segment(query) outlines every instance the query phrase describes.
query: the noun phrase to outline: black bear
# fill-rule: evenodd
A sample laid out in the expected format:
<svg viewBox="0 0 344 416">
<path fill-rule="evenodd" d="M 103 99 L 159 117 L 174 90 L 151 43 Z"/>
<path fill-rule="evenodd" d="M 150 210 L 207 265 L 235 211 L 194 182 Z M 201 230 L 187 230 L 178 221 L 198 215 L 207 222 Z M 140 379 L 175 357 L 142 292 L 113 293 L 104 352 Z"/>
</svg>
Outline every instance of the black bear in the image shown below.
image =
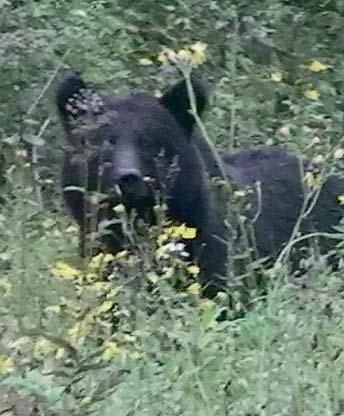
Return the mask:
<svg viewBox="0 0 344 416">
<path fill-rule="evenodd" d="M 73 216 L 77 221 L 83 234 L 88 231 L 90 221 L 99 222 L 113 217 L 113 207 L 121 201 L 128 210 L 134 209 L 138 216 L 153 222 L 154 195 L 158 191 L 165 196 L 169 218 L 197 228 L 197 237 L 188 248 L 191 254 L 197 257 L 203 273 L 203 284 L 217 288 L 225 285 L 228 248 L 232 242 L 226 223 L 227 205 L 223 194 L 211 178 L 219 175 L 219 169 L 212 154 L 199 136 L 194 131 L 195 121 L 189 110 L 189 99 L 185 82 L 181 81 L 159 98 L 143 93 L 132 93 L 123 97 L 96 91 L 75 72 L 68 72 L 57 91 L 56 102 L 71 147 L 65 153 L 62 184 L 66 202 Z M 260 256 L 276 256 L 289 240 L 303 203 L 304 195 L 298 157 L 287 154 L 281 149 L 264 147 L 222 156 L 228 179 L 238 188 L 252 187 L 258 180 L 260 184 L 260 193 L 249 196 L 250 209 L 245 213 L 253 218 L 257 251 Z M 300 228 L 303 233 L 315 231 L 330 231 L 340 220 L 343 210 L 336 198 L 344 192 L 344 179 L 331 176 L 326 182 L 314 208 Z M 115 252 L 123 248 L 124 240 L 120 225 L 111 224 L 111 233 L 104 236 L 103 241 L 108 248 Z M 99 209 L 94 218 L 84 197 L 84 188 L 88 191 L 98 191 L 107 196 L 106 204 Z M 197 106 L 197 111 L 201 115 L 207 104 L 207 91 L 199 80 L 192 79 Z M 327 249 L 329 245 L 323 241 L 323 247 Z M 160 155 L 165 162 L 160 165 Z"/>
<path fill-rule="evenodd" d="M 96 215 L 96 222 L 111 220 L 114 215 L 113 208 L 121 201 L 129 210 L 134 208 L 138 215 L 150 222 L 155 201 L 154 194 L 158 191 L 164 194 L 169 218 L 197 229 L 197 241 L 190 241 L 187 248 L 192 257 L 198 257 L 208 283 L 216 276 L 225 276 L 226 243 L 226 230 L 224 224 L 224 204 L 219 203 L 221 196 L 210 182 L 207 169 L 212 163 L 211 155 L 204 148 L 202 157 L 201 141 L 191 137 L 195 121 L 189 110 L 189 102 L 185 82 L 180 82 L 160 98 L 141 93 L 132 93 L 125 97 L 117 97 L 110 94 L 97 92 L 75 72 L 70 72 L 63 80 L 57 91 L 56 102 L 71 147 L 65 151 L 62 180 L 65 201 L 81 230 L 81 235 L 87 233 L 94 218 L 84 196 L 83 188 L 107 195 L 107 199 Z M 110 224 L 111 233 L 103 236 L 102 241 L 113 253 L 123 248 L 124 238 L 120 224 Z M 206 107 L 206 90 L 201 82 L 193 81 L 199 115 Z M 154 177 L 154 182 L 145 179 Z M 214 165 L 211 170 L 217 171 Z"/>
</svg>

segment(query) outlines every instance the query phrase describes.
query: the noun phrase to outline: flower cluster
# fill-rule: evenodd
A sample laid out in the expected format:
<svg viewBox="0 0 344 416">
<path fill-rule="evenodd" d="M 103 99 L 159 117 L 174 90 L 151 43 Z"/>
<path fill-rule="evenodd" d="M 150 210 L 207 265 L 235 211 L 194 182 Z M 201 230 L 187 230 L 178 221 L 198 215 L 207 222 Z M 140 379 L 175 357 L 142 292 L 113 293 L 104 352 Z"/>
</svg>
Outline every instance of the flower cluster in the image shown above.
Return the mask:
<svg viewBox="0 0 344 416">
<path fill-rule="evenodd" d="M 205 53 L 208 45 L 205 43 L 199 41 L 191 45 L 185 47 L 176 51 L 168 48 L 164 48 L 161 53 L 158 54 L 157 60 L 164 65 L 171 64 L 188 64 L 192 66 L 197 66 L 204 63 L 206 60 L 206 55 Z"/>
</svg>

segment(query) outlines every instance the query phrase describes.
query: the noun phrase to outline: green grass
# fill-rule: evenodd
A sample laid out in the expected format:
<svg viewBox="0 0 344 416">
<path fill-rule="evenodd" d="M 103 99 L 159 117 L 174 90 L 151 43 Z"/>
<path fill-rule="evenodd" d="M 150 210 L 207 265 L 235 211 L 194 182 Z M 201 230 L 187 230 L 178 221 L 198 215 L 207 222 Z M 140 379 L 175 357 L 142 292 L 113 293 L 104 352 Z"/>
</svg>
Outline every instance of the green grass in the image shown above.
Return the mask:
<svg viewBox="0 0 344 416">
<path fill-rule="evenodd" d="M 31 200 L 28 188 L 27 196 L 22 192 L 3 207 L 0 224 L 2 238 L 1 243 L 0 313 L 1 317 L 0 369 L 3 393 L 11 388 L 27 400 L 35 398 L 43 414 L 153 415 L 341 415 L 343 404 L 344 354 L 342 276 L 340 272 L 329 272 L 320 259 L 303 279 L 293 279 L 282 271 L 268 281 L 266 295 L 251 301 L 249 310 L 238 319 L 218 320 L 221 311 L 227 310 L 228 316 L 239 316 L 240 303 L 231 302 L 231 308 L 224 293 L 213 303 L 205 300 L 195 291 L 175 290 L 171 279 L 162 278 L 153 284 L 138 283 L 144 277 L 135 250 L 125 259 L 117 260 L 111 287 L 94 289 L 77 278 L 66 279 L 51 272 L 57 260 L 72 262 L 71 253 L 76 252 L 77 240 L 76 230 L 66 217 L 39 213 Z M 115 294 L 109 295 L 109 290 L 118 288 Z M 2 403 L 10 403 L 3 394 Z"/>
</svg>

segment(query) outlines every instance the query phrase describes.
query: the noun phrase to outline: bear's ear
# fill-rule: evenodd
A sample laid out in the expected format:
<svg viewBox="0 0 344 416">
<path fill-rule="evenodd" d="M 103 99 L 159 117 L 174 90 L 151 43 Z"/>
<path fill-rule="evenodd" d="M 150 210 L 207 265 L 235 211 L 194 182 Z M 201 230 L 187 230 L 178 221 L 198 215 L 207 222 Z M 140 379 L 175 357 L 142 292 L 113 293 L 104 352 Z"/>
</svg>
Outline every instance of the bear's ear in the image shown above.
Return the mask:
<svg viewBox="0 0 344 416">
<path fill-rule="evenodd" d="M 175 117 L 181 126 L 186 130 L 190 135 L 195 124 L 195 120 L 193 116 L 190 112 L 190 101 L 185 80 L 179 82 L 164 94 L 160 99 L 161 104 L 167 108 Z M 202 115 L 208 101 L 208 89 L 205 83 L 197 79 L 192 77 L 192 85 L 196 101 L 197 111 L 198 115 Z"/>
<path fill-rule="evenodd" d="M 91 113 L 94 115 L 101 112 L 102 102 L 101 98 L 89 85 L 88 86 L 77 71 L 65 71 L 63 78 L 56 92 L 56 103 L 59 113 L 66 128 L 70 128 L 76 120 L 86 113 Z"/>
</svg>

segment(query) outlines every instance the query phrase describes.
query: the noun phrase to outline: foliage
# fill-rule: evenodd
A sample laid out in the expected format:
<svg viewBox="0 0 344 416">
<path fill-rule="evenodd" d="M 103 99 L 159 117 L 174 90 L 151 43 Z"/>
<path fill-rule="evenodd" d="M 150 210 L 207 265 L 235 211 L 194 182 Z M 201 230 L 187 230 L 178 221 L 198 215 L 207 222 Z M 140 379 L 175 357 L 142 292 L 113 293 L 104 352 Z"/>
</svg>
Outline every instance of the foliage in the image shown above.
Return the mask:
<svg viewBox="0 0 344 416">
<path fill-rule="evenodd" d="M 85 262 L 75 256 L 78 236 L 75 227 L 64 214 L 58 188 L 58 174 L 63 144 L 53 104 L 53 91 L 60 66 L 71 66 L 102 87 L 120 92 L 129 89 L 143 89 L 158 94 L 180 75 L 166 61 L 184 60 L 201 67 L 192 69 L 211 85 L 212 98 L 205 126 L 213 142 L 226 149 L 261 143 L 286 145 L 291 151 L 298 151 L 342 174 L 343 154 L 343 1 L 289 1 L 245 0 L 238 2 L 179 0 L 160 1 L 0 0 L 0 57 L 1 61 L 0 140 L 0 180 L 2 205 L 0 215 L 0 413 L 62 415 L 231 415 L 340 415 L 344 413 L 343 296 L 342 266 L 337 272 L 330 271 L 322 257 L 310 256 L 306 276 L 295 280 L 284 267 L 270 270 L 249 262 L 243 274 L 249 290 L 243 299 L 240 284 L 234 283 L 230 294 L 220 293 L 214 300 L 204 299 L 197 278 L 199 269 L 184 258 L 178 238 L 194 238 L 194 230 L 178 225 L 162 223 L 133 237 L 130 249 L 120 253 L 114 258 L 100 255 Z M 305 182 L 312 192 L 318 181 L 313 172 L 305 172 Z M 118 212 L 130 233 L 130 220 L 119 207 Z M 110 262 L 113 270 L 109 280 L 103 279 Z M 256 285 L 261 278 L 266 284 L 263 294 Z M 336 231 L 344 236 L 343 222 Z M 343 237 L 337 248 L 343 252 Z"/>
</svg>

